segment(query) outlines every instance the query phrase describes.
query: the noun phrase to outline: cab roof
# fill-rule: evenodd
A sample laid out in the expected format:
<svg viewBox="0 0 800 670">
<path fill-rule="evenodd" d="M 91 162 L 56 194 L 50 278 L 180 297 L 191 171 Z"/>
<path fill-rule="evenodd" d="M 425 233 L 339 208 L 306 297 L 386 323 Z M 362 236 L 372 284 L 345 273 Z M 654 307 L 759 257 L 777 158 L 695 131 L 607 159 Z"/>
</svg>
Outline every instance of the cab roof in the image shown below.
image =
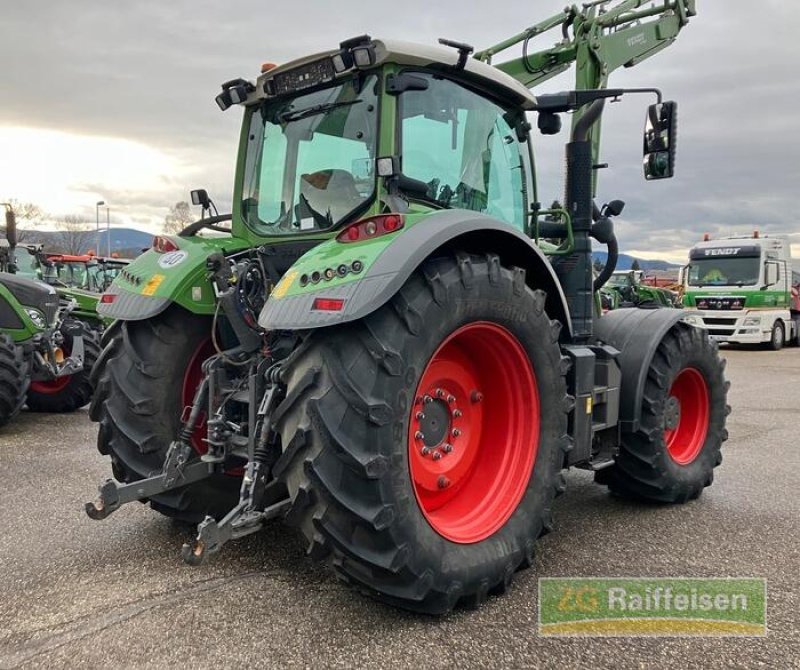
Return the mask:
<svg viewBox="0 0 800 670">
<path fill-rule="evenodd" d="M 457 49 L 393 40 L 372 39 L 371 43 L 375 51 L 375 63 L 365 70 L 376 68 L 386 63 L 394 63 L 411 67 L 429 68 L 458 75 L 488 87 L 499 97 L 509 99 L 525 109 L 533 109 L 536 104 L 536 99 L 532 92 L 513 77 L 490 65 L 469 57 L 463 69 L 455 68 L 460 58 Z M 258 77 L 255 94 L 249 98 L 248 102 L 264 98 L 265 83 L 274 76 L 340 54 L 341 48 L 318 53 L 289 62 L 274 68 Z"/>
</svg>

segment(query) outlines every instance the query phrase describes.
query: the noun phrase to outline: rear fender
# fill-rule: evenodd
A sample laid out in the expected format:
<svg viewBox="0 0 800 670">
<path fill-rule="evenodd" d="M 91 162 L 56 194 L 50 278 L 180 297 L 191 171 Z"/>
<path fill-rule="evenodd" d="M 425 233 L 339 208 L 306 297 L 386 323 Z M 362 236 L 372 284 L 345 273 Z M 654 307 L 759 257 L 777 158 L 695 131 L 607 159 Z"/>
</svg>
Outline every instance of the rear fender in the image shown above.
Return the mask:
<svg viewBox="0 0 800 670">
<path fill-rule="evenodd" d="M 686 315 L 682 310 L 669 308 L 655 309 L 621 308 L 609 312 L 595 322 L 594 331 L 597 338 L 604 343 L 612 346 L 621 352 L 618 358 L 622 374 L 620 396 L 619 420 L 621 428 L 628 432 L 637 431 L 641 415 L 641 406 L 647 374 L 657 348 L 668 331 Z"/>
<path fill-rule="evenodd" d="M 273 291 L 260 315 L 259 324 L 266 329 L 311 329 L 359 320 L 381 307 L 396 293 L 426 258 L 457 250 L 475 253 L 496 253 L 505 265 L 521 267 L 526 270 L 526 281 L 531 288 L 542 289 L 547 295 L 547 314 L 563 323 L 563 338 L 570 338 L 571 324 L 566 299 L 552 267 L 540 249 L 520 231 L 503 222 L 471 211 L 448 210 L 431 214 L 406 217 L 406 226 L 401 232 L 358 243 L 341 243 L 333 239 L 319 245 L 299 259 Z M 339 311 L 314 310 L 314 302 L 318 297 L 345 301 Z M 334 271 L 334 278 L 304 285 L 300 279 L 310 277 L 316 272 L 323 274 L 328 268 Z M 354 262 L 363 266 L 359 272 L 352 272 Z M 343 277 L 335 273 L 339 267 L 347 268 Z"/>
<path fill-rule="evenodd" d="M 151 318 L 162 312 L 173 302 L 196 314 L 213 314 L 215 307 L 213 288 L 207 274 L 206 261 L 211 254 L 221 251 L 227 254 L 246 249 L 251 245 L 245 240 L 233 237 L 227 238 L 169 237 L 178 248 L 177 252 L 161 253 L 149 249 L 121 271 L 104 294 L 106 302 L 100 302 L 97 306 L 97 312 L 103 320 L 116 319 L 131 321 Z"/>
</svg>

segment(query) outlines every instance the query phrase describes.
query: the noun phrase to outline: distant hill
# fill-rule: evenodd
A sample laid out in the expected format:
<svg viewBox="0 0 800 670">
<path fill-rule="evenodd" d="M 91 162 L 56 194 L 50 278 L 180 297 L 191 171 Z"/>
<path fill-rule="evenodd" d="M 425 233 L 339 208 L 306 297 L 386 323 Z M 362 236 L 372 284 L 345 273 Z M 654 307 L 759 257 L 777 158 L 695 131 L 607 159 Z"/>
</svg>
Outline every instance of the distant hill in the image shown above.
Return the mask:
<svg viewBox="0 0 800 670">
<path fill-rule="evenodd" d="M 640 269 L 645 270 L 676 270 L 680 268 L 681 264 L 676 264 L 661 260 L 656 260 L 639 258 L 626 254 L 619 254 L 617 265 L 618 270 L 629 270 L 634 260 L 638 260 Z M 601 264 L 605 264 L 607 259 L 607 253 L 601 251 L 593 252 L 593 260 L 599 260 Z"/>
<path fill-rule="evenodd" d="M 104 255 L 108 248 L 108 234 L 104 228 L 100 230 L 99 239 L 94 230 L 77 233 L 67 233 L 59 231 L 20 230 L 21 243 L 43 244 L 46 251 L 64 251 L 65 236 L 71 236 L 71 247 L 80 247 L 81 254 L 96 249 L 98 238 L 100 243 L 99 254 Z M 111 252 L 118 252 L 125 257 L 133 257 L 152 245 L 153 235 L 133 228 L 123 227 L 112 227 L 110 231 L 111 243 Z M 77 253 L 77 248 L 71 250 Z"/>
</svg>

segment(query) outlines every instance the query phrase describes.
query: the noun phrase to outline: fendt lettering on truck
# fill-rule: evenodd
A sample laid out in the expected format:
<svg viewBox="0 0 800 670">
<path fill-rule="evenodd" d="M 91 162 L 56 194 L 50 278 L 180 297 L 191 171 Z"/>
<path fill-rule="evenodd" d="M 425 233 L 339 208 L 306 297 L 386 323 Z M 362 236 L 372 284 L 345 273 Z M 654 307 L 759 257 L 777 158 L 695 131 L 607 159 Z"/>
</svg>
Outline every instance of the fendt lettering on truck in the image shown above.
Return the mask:
<svg viewBox="0 0 800 670">
<path fill-rule="evenodd" d="M 719 342 L 746 344 L 761 344 L 773 350 L 780 350 L 786 342 L 797 341 L 796 324 L 790 315 L 792 271 L 791 245 L 787 237 L 761 235 L 754 231 L 753 236 L 740 236 L 712 239 L 708 236 L 689 251 L 689 264 L 681 270 L 684 289 L 684 305 L 687 311 L 686 321 L 707 331 L 711 338 Z"/>
<path fill-rule="evenodd" d="M 312 557 L 326 559 L 343 580 L 385 602 L 420 612 L 443 613 L 460 604 L 475 606 L 507 588 L 517 570 L 531 565 L 535 539 L 552 528 L 551 502 L 563 488 L 562 469 L 581 466 L 616 493 L 672 504 L 694 499 L 712 482 L 725 432 L 727 384 L 717 349 L 703 331 L 683 323 L 681 309 L 619 309 L 601 317 L 598 292 L 613 271 L 618 247 L 611 219 L 622 211 L 622 201 L 593 204 L 602 111 L 606 101 L 636 92 L 657 97 L 648 110 L 644 146 L 645 177 L 663 180 L 674 173 L 677 111 L 657 90 L 606 89 L 610 72 L 637 64 L 671 44 L 695 12 L 693 0 L 586 3 L 566 10 L 471 58 L 472 46 L 443 40 L 443 49 L 357 36 L 331 50 L 276 67 L 266 66 L 256 81 L 230 80 L 216 99 L 223 110 L 239 105 L 244 116 L 231 215 L 206 216 L 176 236 L 164 236 L 119 275 L 101 301 L 99 312 L 117 320 L 105 333 L 90 416 L 99 423 L 98 450 L 110 457 L 113 475 L 85 510 L 94 519 L 106 518 L 127 502 L 144 499 L 163 514 L 199 524 L 197 538 L 183 547 L 184 560 L 197 565 L 228 541 L 258 531 L 272 517 L 300 530 Z M 543 133 L 557 134 L 564 113 L 572 113 L 563 205 L 544 210 L 538 202 L 528 113 Z M 576 63 L 576 91 L 534 96 L 530 89 Z M 561 31 L 557 46 L 538 52 L 528 48 L 529 39 L 552 28 Z M 592 275 L 592 238 L 609 248 L 609 261 L 599 277 Z M 492 66 L 495 54 L 524 42 L 523 56 Z M 200 237 L 202 227 L 229 231 L 229 237 Z M 159 260 L 178 251 L 181 262 L 161 264 Z"/>
</svg>

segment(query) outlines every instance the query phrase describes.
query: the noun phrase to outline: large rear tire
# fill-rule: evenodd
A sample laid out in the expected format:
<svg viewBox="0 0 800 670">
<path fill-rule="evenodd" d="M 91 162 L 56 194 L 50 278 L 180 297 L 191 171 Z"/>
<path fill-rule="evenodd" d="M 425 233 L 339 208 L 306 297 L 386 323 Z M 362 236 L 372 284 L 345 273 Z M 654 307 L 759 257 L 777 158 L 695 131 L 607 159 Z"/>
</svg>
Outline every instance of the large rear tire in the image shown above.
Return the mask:
<svg viewBox="0 0 800 670">
<path fill-rule="evenodd" d="M 679 322 L 664 337 L 656 351 L 648 372 L 642 400 L 640 426 L 635 432 L 622 433 L 622 446 L 613 466 L 596 473 L 596 482 L 609 486 L 613 493 L 643 500 L 667 503 L 682 503 L 698 497 L 713 481 L 713 471 L 722 461 L 721 446 L 728 436 L 725 424 L 730 409 L 725 402 L 729 385 L 724 376 L 724 362 L 704 331 Z"/>
<path fill-rule="evenodd" d="M 113 474 L 120 481 L 129 482 L 141 479 L 161 469 L 169 444 L 177 437 L 184 406 L 190 403 L 194 391 L 201 378 L 200 366 L 211 352 L 208 342 L 211 326 L 211 318 L 193 315 L 178 307 L 173 307 L 149 320 L 122 322 L 108 333 L 103 351 L 92 374 L 96 389 L 90 410 L 91 419 L 100 423 L 97 444 L 99 452 L 110 456 Z M 198 523 L 208 514 L 219 519 L 238 502 L 241 478 L 225 475 L 219 475 L 150 499 L 151 506 L 162 514 L 190 523 Z"/>
<path fill-rule="evenodd" d="M 6 333 L 0 333 L 0 427 L 6 424 L 18 413 L 24 402 L 27 388 L 29 383 L 29 365 L 25 360 L 23 351 Z"/>
<path fill-rule="evenodd" d="M 75 374 L 44 382 L 32 382 L 28 391 L 26 402 L 28 407 L 31 411 L 61 413 L 72 412 L 88 404 L 91 400 L 94 388 L 91 379 L 91 371 L 100 353 L 100 339 L 96 332 L 84 327 L 83 339 L 84 347 L 84 356 L 83 369 Z M 66 333 L 63 347 L 65 355 L 69 355 L 72 350 L 72 336 Z"/>
<path fill-rule="evenodd" d="M 545 293 L 527 288 L 523 269 L 502 267 L 497 257 L 459 257 L 431 261 L 409 279 L 392 301 L 361 321 L 314 332 L 283 366 L 288 396 L 274 415 L 284 451 L 273 472 L 287 487 L 292 503 L 285 521 L 303 531 L 311 557 L 329 559 L 338 575 L 365 592 L 391 604 L 419 612 L 443 613 L 460 603 L 477 606 L 490 594 L 504 592 L 516 570 L 531 564 L 535 538 L 552 527 L 551 502 L 563 485 L 560 473 L 568 447 L 567 414 L 571 406 L 564 378 L 568 366 L 558 347 L 559 323 L 550 320 L 544 310 Z"/>
</svg>

